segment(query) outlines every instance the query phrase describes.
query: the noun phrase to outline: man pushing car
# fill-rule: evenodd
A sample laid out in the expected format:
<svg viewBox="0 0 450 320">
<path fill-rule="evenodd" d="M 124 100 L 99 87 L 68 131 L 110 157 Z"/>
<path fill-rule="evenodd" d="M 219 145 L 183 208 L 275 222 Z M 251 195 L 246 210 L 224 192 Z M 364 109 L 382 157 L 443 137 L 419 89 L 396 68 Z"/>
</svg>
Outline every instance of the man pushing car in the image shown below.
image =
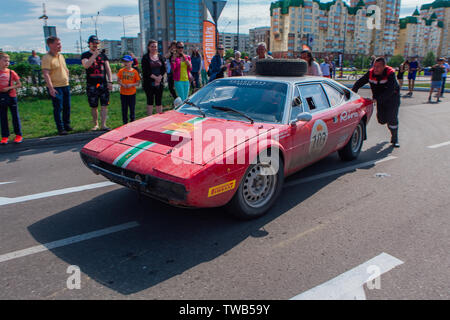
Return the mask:
<svg viewBox="0 0 450 320">
<path fill-rule="evenodd" d="M 391 67 L 386 65 L 386 60 L 382 56 L 375 59 L 373 67 L 362 77 L 355 83 L 352 89 L 355 93 L 363 86 L 367 83 L 370 83 L 371 91 L 372 89 L 373 98 L 377 103 L 377 119 L 380 124 L 387 124 L 391 134 L 391 142 L 393 146 L 397 148 L 400 147 L 398 139 L 398 114 L 400 103 L 400 88 L 395 75 L 395 70 Z"/>
</svg>

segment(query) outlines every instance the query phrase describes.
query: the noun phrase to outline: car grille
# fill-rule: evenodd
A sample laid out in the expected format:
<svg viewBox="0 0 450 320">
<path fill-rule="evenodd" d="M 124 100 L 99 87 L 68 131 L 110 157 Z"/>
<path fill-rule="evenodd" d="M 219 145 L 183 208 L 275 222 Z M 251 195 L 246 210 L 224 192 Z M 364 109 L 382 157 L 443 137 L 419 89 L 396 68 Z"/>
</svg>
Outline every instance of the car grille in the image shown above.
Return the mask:
<svg viewBox="0 0 450 320">
<path fill-rule="evenodd" d="M 110 180 L 114 182 L 136 190 L 150 196 L 166 202 L 173 200 L 180 201 L 186 201 L 188 192 L 183 184 L 177 183 L 159 178 L 149 175 L 144 175 L 106 163 L 95 158 L 80 152 L 81 158 L 84 164 L 96 174 L 101 174 Z"/>
</svg>

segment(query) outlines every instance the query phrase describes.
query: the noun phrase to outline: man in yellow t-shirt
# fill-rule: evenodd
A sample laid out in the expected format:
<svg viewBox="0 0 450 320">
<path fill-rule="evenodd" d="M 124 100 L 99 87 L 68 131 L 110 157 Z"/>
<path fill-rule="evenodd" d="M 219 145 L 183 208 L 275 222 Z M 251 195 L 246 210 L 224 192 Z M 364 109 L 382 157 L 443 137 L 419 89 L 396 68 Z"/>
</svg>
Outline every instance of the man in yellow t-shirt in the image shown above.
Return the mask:
<svg viewBox="0 0 450 320">
<path fill-rule="evenodd" d="M 124 63 L 124 68 L 120 69 L 117 75 L 120 87 L 120 91 L 122 108 L 122 113 L 123 123 L 126 124 L 128 123 L 128 109 L 130 109 L 130 122 L 134 122 L 135 118 L 136 92 L 136 87 L 140 85 L 141 78 L 139 74 L 132 66 L 133 62 L 133 57 L 127 55 L 122 58 L 123 65 Z"/>
<path fill-rule="evenodd" d="M 66 65 L 64 56 L 60 54 L 62 47 L 60 39 L 52 36 L 47 39 L 47 44 L 49 48 L 49 52 L 42 58 L 42 70 L 49 94 L 52 98 L 54 118 L 59 135 L 67 135 L 69 131 L 73 130 L 70 124 L 70 119 L 71 99 L 69 83 L 69 71 Z"/>
</svg>

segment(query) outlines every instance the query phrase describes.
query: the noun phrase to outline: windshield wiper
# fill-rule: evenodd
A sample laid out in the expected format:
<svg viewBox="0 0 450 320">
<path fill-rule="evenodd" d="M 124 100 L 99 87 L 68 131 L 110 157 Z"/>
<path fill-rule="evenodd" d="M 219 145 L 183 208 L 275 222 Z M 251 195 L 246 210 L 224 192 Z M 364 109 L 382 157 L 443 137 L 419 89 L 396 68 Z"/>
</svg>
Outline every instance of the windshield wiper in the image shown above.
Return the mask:
<svg viewBox="0 0 450 320">
<path fill-rule="evenodd" d="M 192 102 L 188 100 L 187 99 L 184 103 L 188 105 L 196 107 L 200 112 L 203 116 L 203 118 L 206 118 L 206 114 L 205 113 L 199 106 Z"/>
<path fill-rule="evenodd" d="M 232 112 L 240 115 L 250 120 L 251 124 L 255 123 L 254 122 L 254 120 L 250 117 L 241 112 L 231 108 L 227 107 L 215 106 L 213 104 L 212 108 L 214 109 L 223 111 L 228 112 Z"/>
</svg>

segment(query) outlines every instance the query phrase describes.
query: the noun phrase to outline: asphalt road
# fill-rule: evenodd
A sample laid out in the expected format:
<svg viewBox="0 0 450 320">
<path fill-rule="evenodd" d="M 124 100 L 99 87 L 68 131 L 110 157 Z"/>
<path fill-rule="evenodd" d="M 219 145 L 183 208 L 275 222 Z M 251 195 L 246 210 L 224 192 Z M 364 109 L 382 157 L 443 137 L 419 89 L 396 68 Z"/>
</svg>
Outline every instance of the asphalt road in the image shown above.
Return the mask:
<svg viewBox="0 0 450 320">
<path fill-rule="evenodd" d="M 336 153 L 287 179 L 281 198 L 269 214 L 255 221 L 240 222 L 228 217 L 224 209 L 204 210 L 186 210 L 174 208 L 147 198 L 139 199 L 134 192 L 116 185 L 108 185 L 87 190 L 66 190 L 66 194 L 45 192 L 106 182 L 102 177 L 94 175 L 83 166 L 79 157 L 80 144 L 0 155 L 0 299 L 234 299 L 265 299 L 286 300 L 324 284 L 329 292 L 343 292 L 355 283 L 355 268 L 367 262 L 376 269 L 367 269 L 367 278 L 378 271 L 381 276 L 359 291 L 359 297 L 370 299 L 450 299 L 450 227 L 449 222 L 450 144 L 438 145 L 450 141 L 450 97 L 439 104 L 425 104 L 428 94 L 419 92 L 412 98 L 404 98 L 400 112 L 400 150 L 389 147 L 389 131 L 372 119 L 368 128 L 368 139 L 358 160 L 348 163 L 341 162 Z M 69 266 L 77 266 L 81 271 L 80 288 L 68 289 L 76 273 L 68 273 Z M 393 267 L 386 267 L 387 260 L 399 262 Z"/>
</svg>

